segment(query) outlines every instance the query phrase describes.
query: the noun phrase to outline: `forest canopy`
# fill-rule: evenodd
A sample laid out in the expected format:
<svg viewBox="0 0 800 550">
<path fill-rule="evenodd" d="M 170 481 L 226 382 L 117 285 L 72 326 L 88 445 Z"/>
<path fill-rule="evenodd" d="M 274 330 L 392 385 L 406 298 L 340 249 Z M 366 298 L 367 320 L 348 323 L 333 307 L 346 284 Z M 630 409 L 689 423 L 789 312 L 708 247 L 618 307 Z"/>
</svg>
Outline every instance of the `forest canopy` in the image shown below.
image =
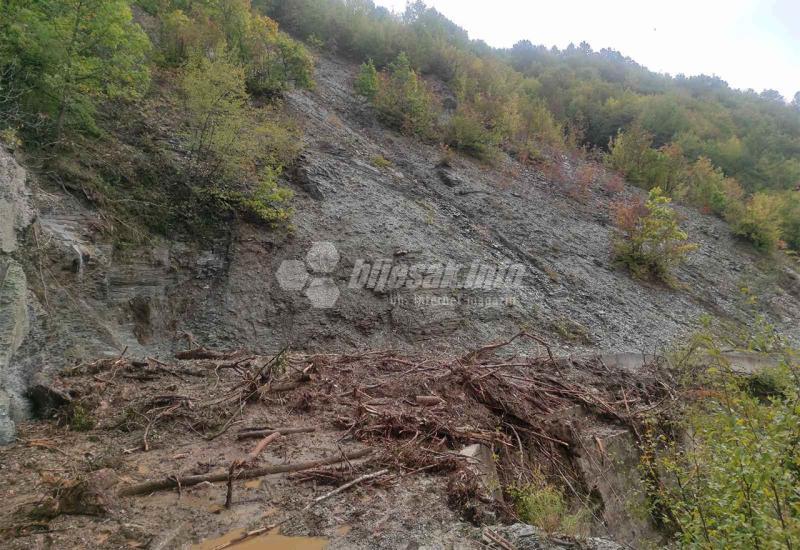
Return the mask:
<svg viewBox="0 0 800 550">
<path fill-rule="evenodd" d="M 652 72 L 612 49 L 596 51 L 586 42 L 560 50 L 522 41 L 505 50 L 469 38 L 467 32 L 421 1 L 412 2 L 398 15 L 367 0 L 0 0 L 0 130 L 7 141 L 60 142 L 68 133 L 98 133 L 96 111 L 111 102 L 136 103 L 152 93 L 151 76 L 198 68 L 198 58 L 224 59 L 237 80 L 235 88 L 246 93 L 240 106 L 247 111 L 253 98 L 270 103 L 291 87 L 312 88 L 313 58 L 309 50 L 337 53 L 363 65 L 353 90 L 374 105 L 376 116 L 390 127 L 491 163 L 503 151 L 526 163 L 578 151 L 597 159 L 646 191 L 658 186 L 675 200 L 723 217 L 744 237 L 767 249 L 781 245 L 800 246 L 797 190 L 800 185 L 800 92 L 789 102 L 774 91 L 735 90 L 717 76 L 671 76 Z"/>
<path fill-rule="evenodd" d="M 503 128 L 510 139 L 513 119 L 525 113 L 520 104 L 528 97 L 540 98 L 557 121 L 577 134 L 581 145 L 605 150 L 618 131 L 638 124 L 652 135 L 654 148 L 676 143 L 691 162 L 704 156 L 750 191 L 767 189 L 786 190 L 800 184 L 800 91 L 791 104 L 774 91 L 735 90 L 717 76 L 671 76 L 652 72 L 614 50 L 595 51 L 585 42 L 559 50 L 521 41 L 509 49 L 494 49 L 480 41 L 471 41 L 465 31 L 421 1 L 410 3 L 402 14 L 396 15 L 368 0 L 258 0 L 254 3 L 279 22 L 285 30 L 303 39 L 314 38 L 359 61 L 371 59 L 378 68 L 387 67 L 402 51 L 422 76 L 435 76 L 449 84 L 460 98 L 477 105 L 489 129 Z"/>
<path fill-rule="evenodd" d="M 495 49 L 480 41 L 470 40 L 466 31 L 421 1 L 409 2 L 404 12 L 395 14 L 369 0 L 254 0 L 255 4 L 295 37 L 322 45 L 380 72 L 375 93 L 368 92 L 381 116 L 393 126 L 437 140 L 478 159 L 492 159 L 500 149 L 522 160 L 541 159 L 545 150 L 572 151 L 578 148 L 598 158 L 604 156 L 607 165 L 647 191 L 658 186 L 677 200 L 728 219 L 739 234 L 767 250 L 784 242 L 796 247 L 799 240 L 795 193 L 800 183 L 800 91 L 790 103 L 774 91 L 735 90 L 716 76 L 672 76 L 651 71 L 613 49 L 594 50 L 586 41 L 560 50 L 522 41 L 508 49 Z M 414 104 L 414 113 L 426 112 L 425 132 L 407 121 L 414 118 L 410 110 L 391 113 L 379 84 L 398 79 L 397 66 L 422 79 L 415 97 L 392 98 L 391 105 Z M 433 133 L 430 129 L 431 113 L 444 110 L 432 96 L 426 105 L 424 80 L 442 81 L 455 97 L 445 119 Z M 397 87 L 385 86 L 396 95 Z M 365 87 L 364 73 L 358 85 Z"/>
</svg>

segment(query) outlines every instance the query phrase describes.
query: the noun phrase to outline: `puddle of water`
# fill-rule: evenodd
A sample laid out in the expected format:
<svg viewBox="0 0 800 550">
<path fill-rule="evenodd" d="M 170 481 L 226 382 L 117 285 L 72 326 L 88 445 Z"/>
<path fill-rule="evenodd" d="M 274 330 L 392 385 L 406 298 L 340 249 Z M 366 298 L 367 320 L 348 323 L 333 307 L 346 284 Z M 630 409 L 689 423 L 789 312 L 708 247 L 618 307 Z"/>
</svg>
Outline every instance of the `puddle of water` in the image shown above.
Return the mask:
<svg viewBox="0 0 800 550">
<path fill-rule="evenodd" d="M 301 537 L 293 537 L 270 533 L 235 544 L 232 548 L 236 550 L 324 550 L 328 544 L 328 540 L 323 538 Z M 243 534 L 245 530 L 239 529 L 215 539 L 209 539 L 202 542 L 191 547 L 192 550 L 212 550 L 219 546 L 235 539 Z"/>
</svg>

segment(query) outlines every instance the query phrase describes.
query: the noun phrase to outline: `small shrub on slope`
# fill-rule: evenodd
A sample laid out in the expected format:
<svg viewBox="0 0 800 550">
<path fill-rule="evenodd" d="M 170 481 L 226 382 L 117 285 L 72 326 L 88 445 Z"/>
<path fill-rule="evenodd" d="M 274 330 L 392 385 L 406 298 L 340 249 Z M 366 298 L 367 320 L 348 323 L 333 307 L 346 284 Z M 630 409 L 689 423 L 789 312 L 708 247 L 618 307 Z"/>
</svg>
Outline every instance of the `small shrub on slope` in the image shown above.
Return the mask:
<svg viewBox="0 0 800 550">
<path fill-rule="evenodd" d="M 389 67 L 389 74 L 382 77 L 379 84 L 378 91 L 374 101 L 380 117 L 386 124 L 405 133 L 416 135 L 423 138 L 431 138 L 434 132 L 435 116 L 434 99 L 425 84 L 411 67 L 408 57 L 402 52 Z"/>
<path fill-rule="evenodd" d="M 481 120 L 473 113 L 467 110 L 460 110 L 451 117 L 445 133 L 445 143 L 452 148 L 463 152 L 468 155 L 481 160 L 491 160 L 498 153 L 499 136 L 486 128 Z"/>
<path fill-rule="evenodd" d="M 361 65 L 358 75 L 354 83 L 354 88 L 357 94 L 368 99 L 372 100 L 378 92 L 379 79 L 378 74 L 372 59 L 370 59 Z"/>
<path fill-rule="evenodd" d="M 614 244 L 615 258 L 623 264 L 637 277 L 659 279 L 669 283 L 673 280 L 673 271 L 697 245 L 688 242 L 688 236 L 678 225 L 677 214 L 670 206 L 670 199 L 664 196 L 659 188 L 654 188 L 650 192 L 643 208 L 633 205 L 622 205 L 615 210 L 615 222 L 618 232 Z"/>
<path fill-rule="evenodd" d="M 777 247 L 782 237 L 781 222 L 781 212 L 782 204 L 779 196 L 760 192 L 751 196 L 743 206 L 730 216 L 730 220 L 732 224 L 734 233 L 743 237 L 753 243 L 757 248 L 767 251 Z"/>
<path fill-rule="evenodd" d="M 562 491 L 558 488 L 546 482 L 543 475 L 539 472 L 534 472 L 533 481 L 525 485 L 510 488 L 509 492 L 512 498 L 517 513 L 524 522 L 535 526 L 541 529 L 549 535 L 560 534 L 575 537 L 586 536 L 590 522 L 589 510 L 583 509 L 573 513 Z"/>
</svg>

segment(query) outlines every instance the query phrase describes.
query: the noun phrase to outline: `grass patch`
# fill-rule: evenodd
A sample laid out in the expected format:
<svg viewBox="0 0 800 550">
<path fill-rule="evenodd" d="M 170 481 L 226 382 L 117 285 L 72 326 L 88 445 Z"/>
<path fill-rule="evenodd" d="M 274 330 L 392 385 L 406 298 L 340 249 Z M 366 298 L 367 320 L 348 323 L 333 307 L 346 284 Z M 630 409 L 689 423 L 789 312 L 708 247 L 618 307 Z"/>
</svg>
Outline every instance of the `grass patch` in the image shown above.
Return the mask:
<svg viewBox="0 0 800 550">
<path fill-rule="evenodd" d="M 542 473 L 535 473 L 533 481 L 525 485 L 510 488 L 509 492 L 511 496 L 517 513 L 523 522 L 536 526 L 549 535 L 561 534 L 577 538 L 589 536 L 590 514 L 588 510 L 573 511 L 561 490 L 545 481 Z"/>
</svg>

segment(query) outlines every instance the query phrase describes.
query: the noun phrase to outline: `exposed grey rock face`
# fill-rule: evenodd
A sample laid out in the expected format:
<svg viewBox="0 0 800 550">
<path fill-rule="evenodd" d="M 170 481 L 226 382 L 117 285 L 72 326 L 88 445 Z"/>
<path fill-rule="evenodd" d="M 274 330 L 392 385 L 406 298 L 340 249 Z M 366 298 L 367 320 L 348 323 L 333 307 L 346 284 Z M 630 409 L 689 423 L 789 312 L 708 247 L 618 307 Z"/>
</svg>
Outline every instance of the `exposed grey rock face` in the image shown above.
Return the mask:
<svg viewBox="0 0 800 550">
<path fill-rule="evenodd" d="M 21 265 L 9 255 L 18 249 L 18 234 L 28 226 L 32 219 L 32 211 L 29 204 L 25 172 L 0 144 L 0 444 L 8 443 L 14 436 L 15 420 L 23 416 L 24 402 L 21 395 L 22 387 L 19 374 L 13 363 L 14 356 L 29 331 L 27 278 Z"/>
<path fill-rule="evenodd" d="M 26 184 L 26 172 L 15 160 L 11 154 L 6 151 L 0 142 L 0 253 L 12 253 L 18 248 L 17 233 L 29 225 L 34 216 L 29 204 L 29 194 Z"/>
<path fill-rule="evenodd" d="M 472 469 L 479 478 L 484 494 L 502 502 L 503 498 L 502 489 L 491 449 L 482 443 L 477 443 L 464 447 L 459 454 L 467 458 L 468 467 Z"/>
<path fill-rule="evenodd" d="M 741 293 L 742 286 L 757 289 L 762 298 L 757 308 L 787 336 L 800 340 L 800 285 L 791 265 L 784 276 L 749 245 L 738 240 L 722 220 L 678 206 L 683 225 L 699 248 L 677 272 L 677 288 L 637 281 L 611 261 L 611 203 L 641 192 L 631 188 L 616 196 L 596 184 L 584 199 L 570 197 L 569 185 L 548 180 L 539 169 L 502 158 L 492 168 L 456 155 L 443 168 L 440 149 L 381 127 L 369 107 L 352 97 L 352 79 L 357 67 L 326 57 L 318 62 L 316 91 L 292 91 L 285 103 L 305 126 L 307 147 L 296 176 L 285 180 L 296 192 L 293 236 L 286 240 L 246 225 L 235 226 L 222 275 L 210 288 L 190 326 L 204 342 L 242 346 L 293 341 L 306 347 L 361 346 L 416 348 L 435 344 L 464 348 L 511 335 L 523 324 L 544 336 L 560 353 L 595 350 L 659 353 L 662 347 L 696 329 L 701 316 L 708 314 L 747 325 L 755 313 Z M 507 303 L 505 293 L 443 289 L 394 292 L 348 287 L 359 261 L 373 265 L 382 258 L 397 264 L 445 264 L 449 261 L 468 266 L 475 261 L 494 266 L 519 262 L 527 268 L 523 288 L 511 292 Z M 314 241 L 333 242 L 341 259 L 331 275 L 342 293 L 330 308 L 314 308 L 307 291 L 281 288 L 274 277 L 283 260 L 303 262 Z M 574 162 L 563 158 L 567 173 L 575 170 Z M 485 297 L 501 299 L 486 305 Z M 392 163 L 374 162 L 380 156 Z"/>
</svg>

